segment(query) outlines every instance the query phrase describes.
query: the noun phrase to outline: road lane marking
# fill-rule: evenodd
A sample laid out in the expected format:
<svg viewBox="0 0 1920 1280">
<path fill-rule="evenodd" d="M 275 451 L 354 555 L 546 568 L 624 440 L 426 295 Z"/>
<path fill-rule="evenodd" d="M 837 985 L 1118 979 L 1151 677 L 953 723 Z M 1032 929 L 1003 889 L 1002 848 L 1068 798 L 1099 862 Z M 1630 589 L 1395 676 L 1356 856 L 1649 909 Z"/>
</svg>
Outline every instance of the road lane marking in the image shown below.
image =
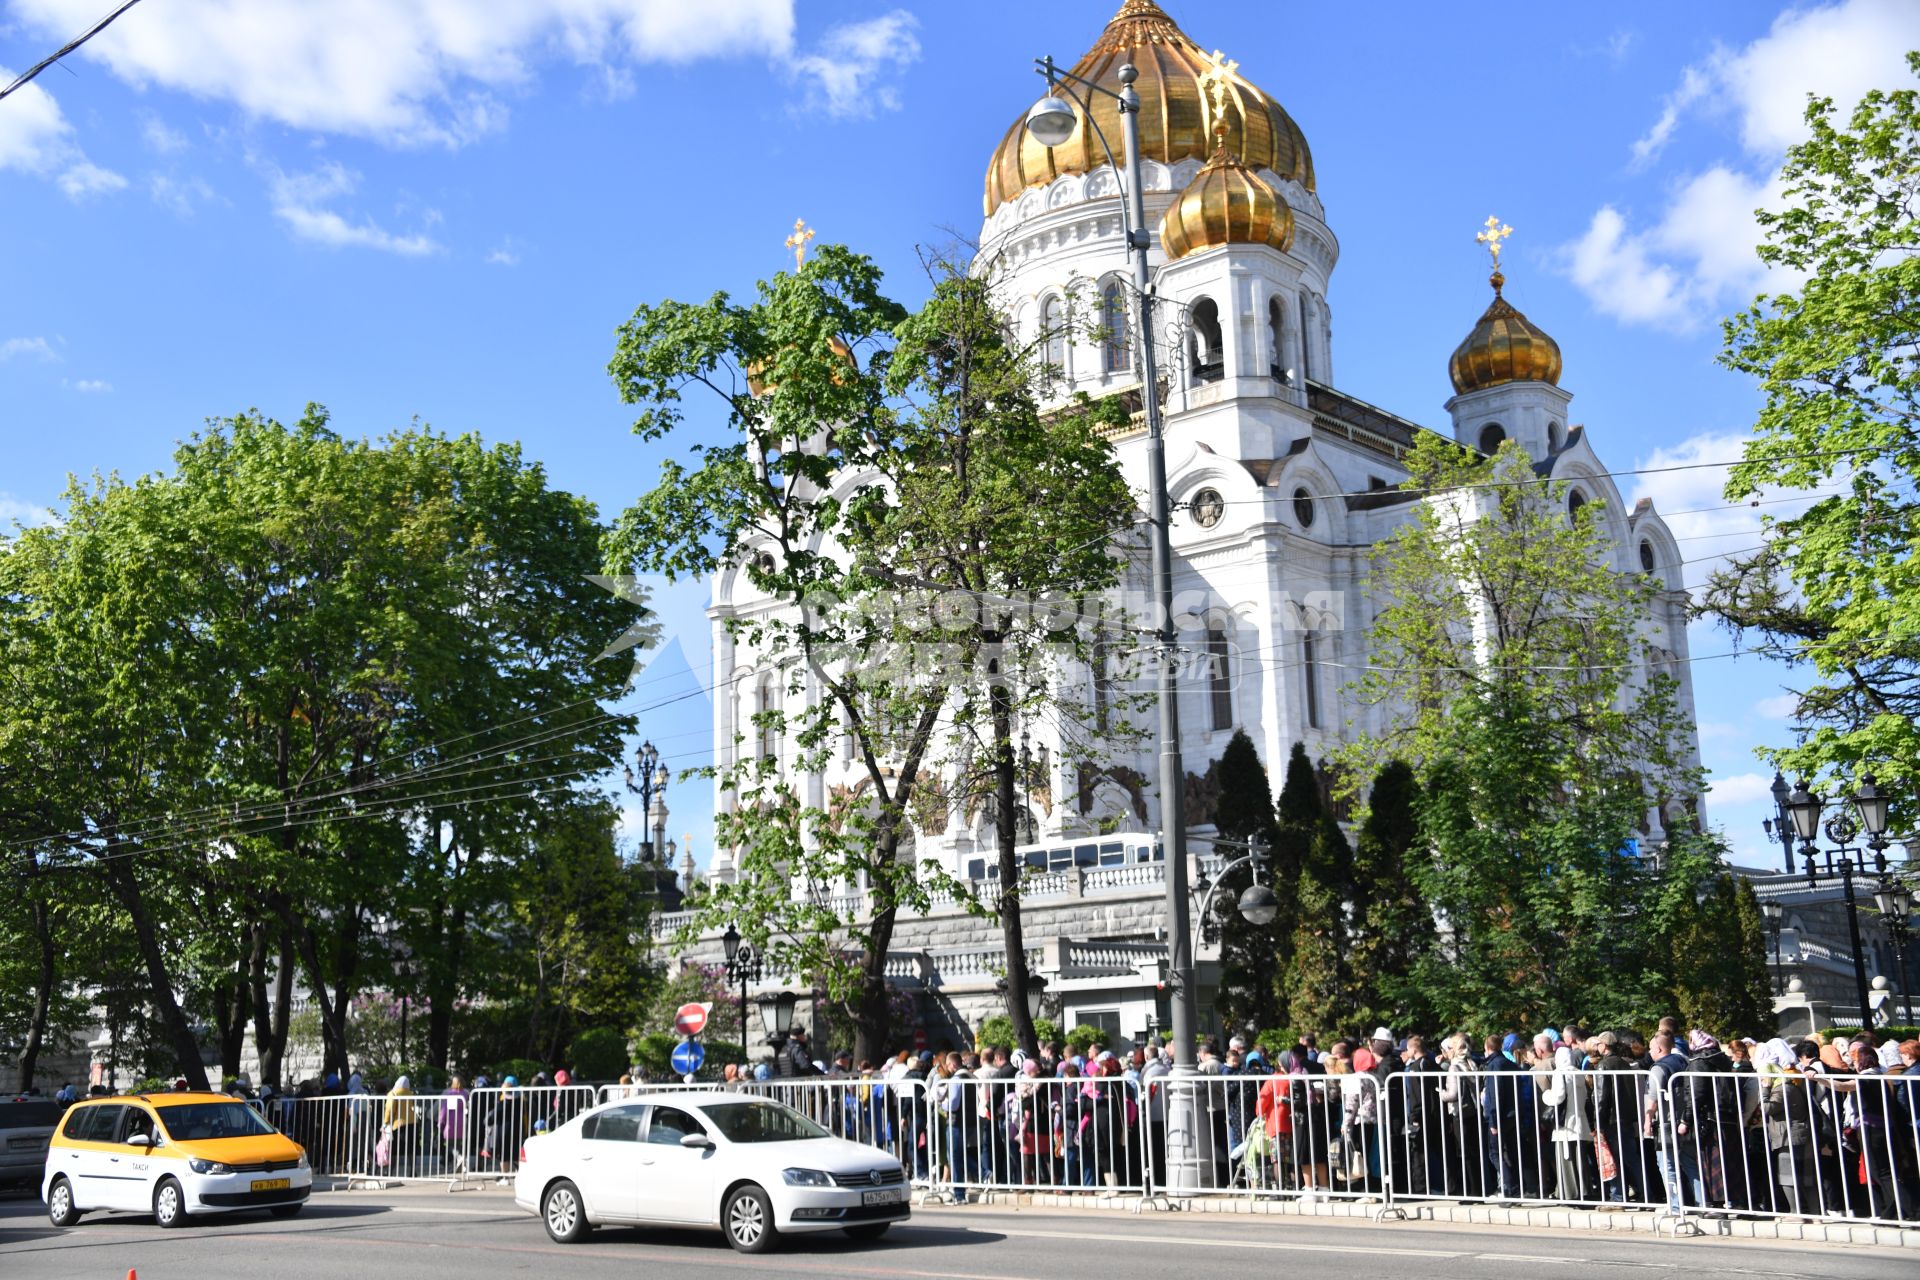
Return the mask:
<svg viewBox="0 0 1920 1280">
<path fill-rule="evenodd" d="M 1375 1255 L 1443 1259 L 1455 1259 L 1475 1256 L 1471 1251 L 1313 1244 L 1303 1242 L 1222 1240 L 1180 1235 L 1138 1235 L 1128 1231 L 1124 1238 L 1129 1243 L 1148 1243 L 1228 1249 L 1255 1249 L 1272 1251 Z M 980 1229 L 1011 1237 L 1044 1238 L 1112 1243 L 1115 1238 L 1112 1234 L 1043 1231 L 1020 1228 L 984 1227 Z M 1572 1261 L 1572 1259 L 1550 1259 L 1554 1261 Z"/>
</svg>

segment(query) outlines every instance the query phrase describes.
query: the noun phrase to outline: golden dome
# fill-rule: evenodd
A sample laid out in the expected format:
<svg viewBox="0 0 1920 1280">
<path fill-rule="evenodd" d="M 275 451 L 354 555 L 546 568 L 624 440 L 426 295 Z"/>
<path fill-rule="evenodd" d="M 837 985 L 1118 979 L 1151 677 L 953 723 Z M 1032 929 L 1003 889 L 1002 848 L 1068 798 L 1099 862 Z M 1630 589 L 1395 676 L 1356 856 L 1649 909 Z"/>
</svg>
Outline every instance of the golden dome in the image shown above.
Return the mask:
<svg viewBox="0 0 1920 1280">
<path fill-rule="evenodd" d="M 1557 385 L 1562 369 L 1562 356 L 1556 341 L 1506 301 L 1500 293 L 1505 278 L 1497 269 L 1490 279 L 1496 296 L 1467 338 L 1454 351 L 1448 369 L 1457 394 L 1516 381 L 1539 381 Z"/>
<path fill-rule="evenodd" d="M 765 381 L 766 361 L 756 360 L 749 364 L 746 373 L 749 390 L 755 396 L 765 395 L 775 385 Z M 828 337 L 828 348 L 843 363 L 857 372 L 858 366 L 856 358 L 850 348 L 838 335 Z M 840 383 L 840 377 L 837 373 L 833 380 Z"/>
<path fill-rule="evenodd" d="M 1273 187 L 1221 145 L 1167 210 L 1160 224 L 1161 245 L 1169 262 L 1203 249 L 1230 244 L 1265 244 L 1286 253 L 1295 237 L 1293 211 Z"/>
<path fill-rule="evenodd" d="M 1186 158 L 1205 158 L 1211 151 L 1203 79 L 1212 66 L 1205 55 L 1152 0 L 1126 0 L 1091 50 L 1072 68 L 1072 72 L 1117 93 L 1122 87 L 1117 74 L 1124 63 L 1133 62 L 1139 74 L 1134 86 L 1142 101 L 1139 122 L 1141 158 L 1171 164 Z M 1230 76 L 1226 91 L 1227 147 L 1252 170 L 1269 169 L 1313 191 L 1315 182 L 1308 142 L 1288 114 L 1259 88 L 1236 76 Z M 1024 113 L 1007 132 L 991 159 L 985 181 L 984 210 L 987 215 L 1028 188 L 1070 173 L 1087 174 L 1108 164 L 1105 149 L 1083 115 L 1076 135 L 1058 147 L 1046 148 L 1026 131 Z M 1094 120 L 1119 159 L 1123 133 L 1115 99 L 1077 89 L 1075 95 L 1090 103 Z"/>
</svg>

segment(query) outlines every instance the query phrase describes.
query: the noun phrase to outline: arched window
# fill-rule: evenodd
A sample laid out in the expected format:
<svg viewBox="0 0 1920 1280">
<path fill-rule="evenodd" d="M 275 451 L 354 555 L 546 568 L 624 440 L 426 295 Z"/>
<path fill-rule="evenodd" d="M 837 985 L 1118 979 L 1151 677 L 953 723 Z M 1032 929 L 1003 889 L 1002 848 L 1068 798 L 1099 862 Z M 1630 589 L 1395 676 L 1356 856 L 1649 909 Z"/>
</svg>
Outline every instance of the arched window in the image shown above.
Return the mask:
<svg viewBox="0 0 1920 1280">
<path fill-rule="evenodd" d="M 1655 551 L 1650 541 L 1642 540 L 1638 547 L 1639 560 L 1643 571 L 1650 574 L 1656 570 L 1657 562 Z"/>
<path fill-rule="evenodd" d="M 1303 530 L 1310 528 L 1314 522 L 1316 505 L 1312 494 L 1305 488 L 1297 488 L 1292 495 L 1292 507 L 1297 522 Z"/>
<path fill-rule="evenodd" d="M 1478 439 L 1478 448 L 1481 453 L 1491 456 L 1496 453 L 1506 438 L 1505 430 L 1499 423 L 1489 423 L 1481 429 Z"/>
<path fill-rule="evenodd" d="M 1230 643 L 1223 622 L 1216 617 L 1208 621 L 1206 645 L 1208 657 L 1210 717 L 1212 729 L 1217 731 L 1232 728 L 1234 717 Z"/>
<path fill-rule="evenodd" d="M 1567 501 L 1569 517 L 1577 521 L 1582 508 L 1586 505 L 1588 500 L 1585 494 L 1580 490 L 1576 488 L 1570 491 Z"/>
<path fill-rule="evenodd" d="M 1311 339 L 1312 329 L 1309 316 L 1309 301 L 1304 291 L 1298 297 L 1300 321 L 1302 367 L 1301 373 L 1304 380 L 1314 377 L 1315 369 Z"/>
<path fill-rule="evenodd" d="M 1121 283 L 1116 280 L 1108 283 L 1102 293 L 1101 316 L 1103 359 L 1103 372 L 1112 373 L 1125 371 L 1131 368 L 1127 301 L 1125 291 Z"/>
<path fill-rule="evenodd" d="M 1105 732 L 1109 726 L 1112 698 L 1109 641 L 1099 640 L 1094 643 L 1090 657 L 1090 669 L 1093 718 L 1096 731 Z"/>
<path fill-rule="evenodd" d="M 1065 372 L 1065 357 L 1066 333 L 1061 302 L 1057 297 L 1049 297 L 1042 303 L 1041 320 L 1044 360 L 1052 376 L 1063 376 Z"/>
<path fill-rule="evenodd" d="M 1268 324 L 1270 347 L 1270 374 L 1275 380 L 1286 383 L 1291 381 L 1288 374 L 1284 319 L 1284 309 L 1280 298 L 1276 296 L 1268 301 Z"/>
<path fill-rule="evenodd" d="M 1202 298 L 1193 305 L 1190 315 L 1189 364 L 1195 384 L 1220 381 L 1224 371 L 1222 331 L 1217 304 L 1211 298 Z"/>
<path fill-rule="evenodd" d="M 773 721 L 776 704 L 776 696 L 773 676 L 762 676 L 758 689 L 756 717 L 759 758 L 765 761 L 777 761 L 778 737 Z"/>
<path fill-rule="evenodd" d="M 1317 729 L 1321 728 L 1320 681 L 1316 634 L 1308 630 L 1302 637 L 1302 665 L 1304 686 L 1307 727 Z"/>
<path fill-rule="evenodd" d="M 1561 425 L 1556 421 L 1550 420 L 1548 426 L 1548 442 L 1550 451 L 1558 452 L 1564 446 L 1564 434 Z"/>
</svg>

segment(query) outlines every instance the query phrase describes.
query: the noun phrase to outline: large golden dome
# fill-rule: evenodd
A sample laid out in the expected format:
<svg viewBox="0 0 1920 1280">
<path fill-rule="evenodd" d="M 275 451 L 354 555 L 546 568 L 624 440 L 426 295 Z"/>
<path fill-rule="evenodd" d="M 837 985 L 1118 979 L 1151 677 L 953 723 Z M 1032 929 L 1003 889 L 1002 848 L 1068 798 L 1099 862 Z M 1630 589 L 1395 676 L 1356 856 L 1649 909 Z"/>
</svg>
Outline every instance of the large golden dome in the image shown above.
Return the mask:
<svg viewBox="0 0 1920 1280">
<path fill-rule="evenodd" d="M 1127 0 L 1094 45 L 1071 70 L 1117 94 L 1121 66 L 1131 61 L 1140 73 L 1134 87 L 1141 97 L 1140 157 L 1169 164 L 1188 158 L 1205 158 L 1211 149 L 1202 79 L 1212 67 L 1206 56 L 1152 0 Z M 1313 191 L 1315 183 L 1310 152 L 1302 132 L 1280 105 L 1257 87 L 1235 75 L 1229 78 L 1226 97 L 1227 147 L 1251 169 L 1269 169 Z M 1028 188 L 1069 173 L 1087 174 L 1108 164 L 1100 139 L 1083 115 L 1076 135 L 1058 147 L 1044 147 L 1026 131 L 1024 113 L 1009 129 L 993 155 L 985 179 L 984 211 L 987 215 Z M 1123 134 L 1116 100 L 1077 89 L 1074 95 L 1090 100 L 1093 119 L 1120 160 Z"/>
<path fill-rule="evenodd" d="M 1562 369 L 1562 356 L 1556 341 L 1505 300 L 1501 293 L 1505 277 L 1496 269 L 1490 280 L 1495 292 L 1494 299 L 1469 335 L 1454 351 L 1448 369 L 1457 394 L 1516 381 L 1538 381 L 1557 385 Z"/>
<path fill-rule="evenodd" d="M 1274 188 L 1221 145 L 1163 215 L 1160 227 L 1161 245 L 1169 262 L 1199 250 L 1230 244 L 1265 244 L 1286 253 L 1294 238 L 1294 217 L 1290 207 Z"/>
</svg>

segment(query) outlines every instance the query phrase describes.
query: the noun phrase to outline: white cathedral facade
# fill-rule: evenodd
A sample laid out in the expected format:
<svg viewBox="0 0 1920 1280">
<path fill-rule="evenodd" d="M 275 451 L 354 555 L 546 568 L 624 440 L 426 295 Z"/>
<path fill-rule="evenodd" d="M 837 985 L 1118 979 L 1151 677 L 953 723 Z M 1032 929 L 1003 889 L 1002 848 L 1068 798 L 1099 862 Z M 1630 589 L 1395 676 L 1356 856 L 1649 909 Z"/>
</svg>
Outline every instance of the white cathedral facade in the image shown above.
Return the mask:
<svg viewBox="0 0 1920 1280">
<path fill-rule="evenodd" d="M 1644 623 L 1655 657 L 1678 679 L 1681 707 L 1693 721 L 1682 557 L 1664 521 L 1646 500 L 1629 509 L 1584 428 L 1571 422 L 1558 345 L 1500 295 L 1485 307 L 1452 355 L 1446 417 L 1428 428 L 1375 406 L 1339 381 L 1329 302 L 1339 250 L 1304 136 L 1277 101 L 1196 46 L 1152 0 L 1126 0 L 1074 73 L 1118 91 L 1121 66 L 1135 65 L 1165 430 L 1176 595 L 1228 605 L 1204 621 L 1207 645 L 1226 651 L 1226 677 L 1185 680 L 1179 714 L 1190 787 L 1199 783 L 1236 729 L 1245 729 L 1276 776 L 1296 741 L 1322 760 L 1349 734 L 1381 726 L 1345 689 L 1370 659 L 1366 589 L 1378 544 L 1409 518 L 1419 497 L 1395 491 L 1407 474 L 1401 459 L 1418 434 L 1432 429 L 1484 452 L 1516 440 L 1542 477 L 1565 483 L 1570 504 L 1596 503 L 1619 572 L 1649 572 L 1668 585 Z M 988 272 L 1021 335 L 1045 344 L 1065 393 L 1141 397 L 1137 335 L 1127 332 L 1129 273 L 1120 182 L 1094 127 L 1118 150 L 1122 135 L 1113 101 L 1091 94 L 1091 117 L 1061 146 L 1045 148 L 1016 119 L 989 161 L 977 270 Z M 1107 1023 L 1123 1040 L 1152 1024 L 1150 970 L 1159 893 L 1152 742 L 1090 789 L 1040 736 L 1054 771 L 1026 796 L 1032 843 L 1055 847 L 1027 907 L 1027 934 L 1066 1022 Z M 927 1025 L 960 1026 L 988 1007 L 997 935 L 959 917 L 945 930 L 935 918 L 903 926 L 897 977 L 924 987 Z M 723 765 L 738 736 L 790 759 L 784 744 L 757 742 L 753 715 L 779 695 L 777 682 L 728 631 L 727 620 L 766 607 L 737 572 L 718 581 L 710 610 L 717 677 L 713 735 Z M 992 865 L 993 835 L 986 807 L 975 804 L 912 831 L 915 856 L 966 879 Z M 1140 414 L 1112 439 L 1130 484 L 1146 493 L 1146 431 Z M 852 763 L 795 782 L 813 805 L 860 777 Z M 1073 307 L 1097 309 L 1098 326 L 1066 324 Z M 1648 838 L 1674 816 L 1649 807 Z M 720 850 L 709 875 L 729 879 L 733 867 Z M 1189 820 L 1206 827 L 1205 795 Z"/>
</svg>

